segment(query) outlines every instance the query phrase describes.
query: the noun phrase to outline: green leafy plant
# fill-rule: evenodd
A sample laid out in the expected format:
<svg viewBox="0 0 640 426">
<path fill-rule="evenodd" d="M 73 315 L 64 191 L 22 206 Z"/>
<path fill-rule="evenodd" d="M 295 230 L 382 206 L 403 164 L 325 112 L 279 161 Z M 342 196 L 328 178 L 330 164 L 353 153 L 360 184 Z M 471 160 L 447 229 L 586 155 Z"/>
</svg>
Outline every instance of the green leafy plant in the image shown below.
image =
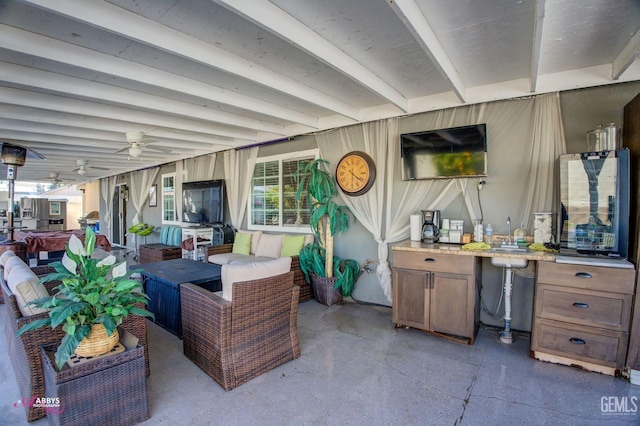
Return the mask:
<svg viewBox="0 0 640 426">
<path fill-rule="evenodd" d="M 51 296 L 36 300 L 30 303 L 41 308 L 49 309 L 49 317 L 29 323 L 19 330 L 19 334 L 45 326 L 55 328 L 61 325 L 66 334 L 56 352 L 55 358 L 58 369 L 62 367 L 77 348 L 79 344 L 89 333 L 93 324 L 102 324 L 110 336 L 129 314 L 152 317 L 153 314 L 140 306 L 146 305 L 148 297 L 143 292 L 139 281 L 131 279 L 127 273 L 126 261 L 116 264 L 116 256 L 110 255 L 101 260 L 90 258 L 95 248 L 96 237 L 94 232 L 88 227 L 85 237 L 85 246 L 75 235 L 71 236 L 62 260 L 51 264 L 56 271 L 41 279 L 41 282 L 61 281 L 54 289 L 58 292 Z"/>
<path fill-rule="evenodd" d="M 339 194 L 333 177 L 324 169 L 329 166 L 329 161 L 322 159 L 316 159 L 305 164 L 296 174 L 298 185 L 296 196 L 298 203 L 305 196 L 310 206 L 310 225 L 317 237 L 318 242 L 307 244 L 301 251 L 299 256 L 301 269 L 309 283 L 311 274 L 323 277 L 336 277 L 334 288 L 341 291 L 343 296 L 350 296 L 360 272 L 359 264 L 354 259 L 341 259 L 334 255 L 334 235 L 340 235 L 349 229 L 349 209 L 334 202 L 333 198 Z"/>
</svg>

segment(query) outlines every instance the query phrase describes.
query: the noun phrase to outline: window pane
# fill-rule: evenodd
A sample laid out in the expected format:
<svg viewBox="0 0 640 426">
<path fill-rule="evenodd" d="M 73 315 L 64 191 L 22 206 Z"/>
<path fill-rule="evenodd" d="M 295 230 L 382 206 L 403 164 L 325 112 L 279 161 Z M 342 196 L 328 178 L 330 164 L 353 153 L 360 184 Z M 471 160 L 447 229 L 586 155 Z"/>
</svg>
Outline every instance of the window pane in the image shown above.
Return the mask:
<svg viewBox="0 0 640 426">
<path fill-rule="evenodd" d="M 163 221 L 175 221 L 174 196 L 173 195 L 164 194 L 163 197 Z"/>
<path fill-rule="evenodd" d="M 252 225 L 271 226 L 283 226 L 309 225 L 308 203 L 306 199 L 306 192 L 303 192 L 300 202 L 295 201 L 295 197 L 300 177 L 296 175 L 298 169 L 313 159 L 301 159 L 280 161 L 269 161 L 256 164 L 253 175 L 251 207 L 252 211 L 251 220 Z"/>
</svg>

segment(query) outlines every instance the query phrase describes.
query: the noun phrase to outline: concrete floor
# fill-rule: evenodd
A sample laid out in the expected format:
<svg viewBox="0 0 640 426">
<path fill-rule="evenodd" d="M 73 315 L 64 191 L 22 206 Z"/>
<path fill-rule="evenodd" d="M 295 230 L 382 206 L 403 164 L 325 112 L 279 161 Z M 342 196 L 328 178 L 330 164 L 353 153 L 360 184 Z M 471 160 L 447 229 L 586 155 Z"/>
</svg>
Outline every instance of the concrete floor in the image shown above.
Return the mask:
<svg viewBox="0 0 640 426">
<path fill-rule="evenodd" d="M 573 425 L 640 424 L 640 387 L 620 379 L 529 359 L 529 335 L 516 333 L 513 345 L 500 344 L 497 329 L 481 327 L 475 345 L 469 346 L 411 329 L 394 329 L 391 318 L 391 309 L 350 303 L 327 307 L 310 300 L 300 305 L 299 316 L 300 358 L 277 368 L 229 392 L 224 390 L 182 354 L 182 343 L 177 337 L 149 322 L 151 375 L 148 379 L 148 399 L 152 417 L 142 425 L 305 425 L 469 425 L 546 424 Z M 24 410 L 12 407 L 20 397 L 7 355 L 4 333 L 0 342 L 0 425 L 26 425 Z M 627 400 L 627 413 L 622 413 L 611 404 L 602 406 L 603 397 L 607 402 Z M 45 418 L 30 424 L 37 426 L 48 424 Z M 4 319 L 5 305 L 0 305 L 0 318 Z"/>
</svg>

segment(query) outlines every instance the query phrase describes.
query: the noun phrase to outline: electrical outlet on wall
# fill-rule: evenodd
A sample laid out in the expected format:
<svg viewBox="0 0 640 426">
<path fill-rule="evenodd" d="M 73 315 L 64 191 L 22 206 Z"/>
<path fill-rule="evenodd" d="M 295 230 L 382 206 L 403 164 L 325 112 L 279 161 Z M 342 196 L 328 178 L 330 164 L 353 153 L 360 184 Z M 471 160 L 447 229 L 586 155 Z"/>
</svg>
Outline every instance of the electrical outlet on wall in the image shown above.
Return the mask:
<svg viewBox="0 0 640 426">
<path fill-rule="evenodd" d="M 481 190 L 486 183 L 486 181 L 482 180 L 480 180 L 477 184 L 477 189 L 480 190 Z"/>
</svg>

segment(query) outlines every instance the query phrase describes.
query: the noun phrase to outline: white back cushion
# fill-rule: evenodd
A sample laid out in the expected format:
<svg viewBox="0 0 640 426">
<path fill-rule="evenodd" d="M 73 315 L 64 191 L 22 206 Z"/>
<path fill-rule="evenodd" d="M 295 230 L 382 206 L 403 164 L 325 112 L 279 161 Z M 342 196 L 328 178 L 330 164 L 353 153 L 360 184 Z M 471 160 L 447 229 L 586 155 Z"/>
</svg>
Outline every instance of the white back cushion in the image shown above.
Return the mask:
<svg viewBox="0 0 640 426">
<path fill-rule="evenodd" d="M 23 260 L 19 257 L 18 256 L 8 257 L 4 266 L 4 279 L 7 280 L 12 270 L 17 266 L 18 266 L 22 265 L 27 266 Z"/>
<path fill-rule="evenodd" d="M 281 253 L 284 240 L 284 234 L 263 234 L 260 239 L 255 255 L 262 257 L 279 258 Z"/>
<path fill-rule="evenodd" d="M 44 285 L 39 282 L 39 279 L 27 265 L 23 264 L 14 267 L 9 275 L 7 282 L 8 287 L 16 297 L 18 307 L 22 315 L 25 317 L 48 311 L 45 309 L 39 308 L 33 305 L 28 305 L 29 302 L 45 297 L 49 295 Z"/>
<path fill-rule="evenodd" d="M 263 235 L 263 232 L 259 230 L 257 231 L 242 230 L 238 230 L 238 233 L 248 234 L 252 235 L 251 239 L 251 243 L 250 254 L 255 255 L 258 245 L 262 235 Z"/>
<path fill-rule="evenodd" d="M 10 257 L 14 257 L 16 256 L 14 252 L 11 250 L 5 250 L 0 256 L 0 265 L 4 266 L 6 262 Z"/>
<path fill-rule="evenodd" d="M 264 262 L 259 262 L 243 264 L 233 264 L 223 265 L 221 269 L 222 296 L 225 300 L 232 301 L 232 287 L 234 283 L 239 282 L 255 280 L 283 274 L 291 270 L 292 257 L 284 257 Z"/>
</svg>

